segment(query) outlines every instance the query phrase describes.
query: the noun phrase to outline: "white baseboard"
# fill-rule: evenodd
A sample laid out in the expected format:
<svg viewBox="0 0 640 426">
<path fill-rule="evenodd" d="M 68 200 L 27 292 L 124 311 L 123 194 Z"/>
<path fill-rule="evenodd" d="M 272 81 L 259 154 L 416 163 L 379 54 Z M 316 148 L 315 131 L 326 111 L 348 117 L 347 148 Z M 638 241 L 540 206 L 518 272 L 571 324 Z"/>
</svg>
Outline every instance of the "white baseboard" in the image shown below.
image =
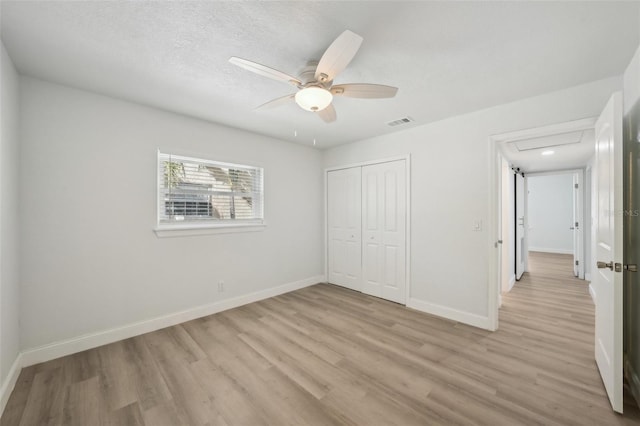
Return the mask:
<svg viewBox="0 0 640 426">
<path fill-rule="evenodd" d="M 589 273 L 585 273 L 584 275 L 584 279 L 587 281 L 591 281 L 591 274 Z"/>
<path fill-rule="evenodd" d="M 407 303 L 407 307 L 431 314 L 469 325 L 488 330 L 491 329 L 489 318 L 474 314 L 439 305 L 412 298 L 410 298 Z"/>
<path fill-rule="evenodd" d="M 22 368 L 22 354 L 18 354 L 7 375 L 5 379 L 0 388 L 0 417 L 4 411 L 4 410 L 17 381 Z"/>
<path fill-rule="evenodd" d="M 596 293 L 594 289 L 592 284 L 589 284 L 588 289 L 589 289 L 589 293 L 591 296 L 592 300 L 595 305 L 596 301 Z"/>
<path fill-rule="evenodd" d="M 528 251 L 541 252 L 549 253 L 562 254 L 573 254 L 573 249 L 567 249 L 547 248 L 533 247 L 529 246 Z"/>
<path fill-rule="evenodd" d="M 26 350 L 21 355 L 22 360 L 21 367 L 25 367 L 97 347 L 157 330 L 195 319 L 286 293 L 326 281 L 324 275 L 320 275 L 241 296 L 216 302 L 123 326 L 88 334 Z"/>
<path fill-rule="evenodd" d="M 511 276 L 508 285 L 508 290 L 506 291 L 511 291 L 516 282 L 516 278 L 515 274 Z"/>
</svg>

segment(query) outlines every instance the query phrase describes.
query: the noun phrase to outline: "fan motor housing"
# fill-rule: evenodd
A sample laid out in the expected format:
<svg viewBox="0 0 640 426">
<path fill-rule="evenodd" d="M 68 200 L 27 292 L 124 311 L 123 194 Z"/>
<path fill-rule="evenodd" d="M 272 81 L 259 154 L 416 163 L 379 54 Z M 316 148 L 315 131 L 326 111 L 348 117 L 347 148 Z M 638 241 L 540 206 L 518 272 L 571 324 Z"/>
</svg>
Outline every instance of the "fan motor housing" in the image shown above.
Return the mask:
<svg viewBox="0 0 640 426">
<path fill-rule="evenodd" d="M 316 80 L 315 74 L 317 69 L 318 61 L 308 61 L 306 65 L 299 73 L 300 80 L 303 84 L 301 85 L 304 87 L 312 86 L 310 85 L 322 86 L 326 88 L 330 87 L 332 82 L 329 80 Z"/>
</svg>

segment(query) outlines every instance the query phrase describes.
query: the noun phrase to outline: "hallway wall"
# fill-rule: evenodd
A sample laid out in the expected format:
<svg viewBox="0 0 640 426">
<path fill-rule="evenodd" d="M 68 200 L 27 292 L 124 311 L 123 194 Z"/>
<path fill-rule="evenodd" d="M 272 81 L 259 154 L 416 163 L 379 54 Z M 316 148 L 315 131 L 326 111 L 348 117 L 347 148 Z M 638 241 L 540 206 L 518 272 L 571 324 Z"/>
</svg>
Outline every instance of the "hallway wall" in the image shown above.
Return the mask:
<svg viewBox="0 0 640 426">
<path fill-rule="evenodd" d="M 560 174 L 528 177 L 528 226 L 529 250 L 543 252 L 573 254 L 573 231 L 570 230 L 573 220 L 573 174 Z"/>
</svg>

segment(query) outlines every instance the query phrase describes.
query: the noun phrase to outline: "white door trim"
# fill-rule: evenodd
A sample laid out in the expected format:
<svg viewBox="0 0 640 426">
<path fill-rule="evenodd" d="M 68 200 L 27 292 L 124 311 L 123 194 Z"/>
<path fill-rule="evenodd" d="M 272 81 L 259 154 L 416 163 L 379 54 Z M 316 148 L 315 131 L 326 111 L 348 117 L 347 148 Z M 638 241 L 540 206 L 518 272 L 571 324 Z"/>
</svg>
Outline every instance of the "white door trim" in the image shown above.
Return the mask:
<svg viewBox="0 0 640 426">
<path fill-rule="evenodd" d="M 489 201 L 487 246 L 489 249 L 488 264 L 488 318 L 489 330 L 494 331 L 498 329 L 500 276 L 501 259 L 498 255 L 499 251 L 495 247 L 499 235 L 499 225 L 498 201 L 501 196 L 501 189 L 499 180 L 500 166 L 499 158 L 500 146 L 509 141 L 539 137 L 554 134 L 594 128 L 597 117 L 588 118 L 540 127 L 521 130 L 488 136 L 489 156 L 488 160 L 489 166 Z"/>
<path fill-rule="evenodd" d="M 353 163 L 325 168 L 323 173 L 324 181 L 324 243 L 325 247 L 324 268 L 325 280 L 328 280 L 329 271 L 328 270 L 328 252 L 329 248 L 328 241 L 328 173 L 332 171 L 344 169 L 384 163 L 388 162 L 405 160 L 406 186 L 406 208 L 405 212 L 406 216 L 405 241 L 406 258 L 405 262 L 406 284 L 405 299 L 402 303 L 406 306 L 411 294 L 411 178 L 411 154 Z"/>
</svg>

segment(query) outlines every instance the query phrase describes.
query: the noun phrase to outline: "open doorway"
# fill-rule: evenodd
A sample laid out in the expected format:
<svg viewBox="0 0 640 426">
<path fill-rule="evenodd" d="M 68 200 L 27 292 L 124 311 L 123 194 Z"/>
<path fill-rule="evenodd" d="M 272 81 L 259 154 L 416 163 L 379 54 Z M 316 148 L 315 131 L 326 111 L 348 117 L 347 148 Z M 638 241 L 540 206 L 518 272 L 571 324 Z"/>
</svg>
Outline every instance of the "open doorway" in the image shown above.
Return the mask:
<svg viewBox="0 0 640 426">
<path fill-rule="evenodd" d="M 527 252 L 563 255 L 554 257 L 568 260 L 568 268 L 576 278 L 585 279 L 585 270 L 589 264 L 584 260 L 589 258 L 590 225 L 585 225 L 583 218 L 589 215 L 590 205 L 585 202 L 586 196 L 590 191 L 585 191 L 584 179 L 585 170 L 555 171 L 529 174 L 526 178 L 526 189 L 525 195 L 527 210 Z"/>
<path fill-rule="evenodd" d="M 492 216 L 493 220 L 490 225 L 498 237 L 496 241 L 490 241 L 498 249 L 492 252 L 495 268 L 490 269 L 492 282 L 501 283 L 495 287 L 495 296 L 490 296 L 489 305 L 491 323 L 497 328 L 498 322 L 498 307 L 502 305 L 502 296 L 510 291 L 521 277 L 529 271 L 529 260 L 530 232 L 540 234 L 542 224 L 531 223 L 528 211 L 528 179 L 548 175 L 566 175 L 567 185 L 567 210 L 570 215 L 564 218 L 562 234 L 568 244 L 556 250 L 571 257 L 569 265 L 572 274 L 580 278 L 588 277 L 591 260 L 591 238 L 590 190 L 584 191 L 594 154 L 595 137 L 594 133 L 595 117 L 493 136 L 489 140 L 494 166 L 492 170 L 492 186 L 500 189 L 493 194 L 492 208 L 497 210 Z M 553 249 L 553 245 L 533 246 L 539 249 Z"/>
<path fill-rule="evenodd" d="M 502 295 L 509 292 L 535 264 L 538 273 L 548 260 L 556 269 L 560 265 L 564 265 L 566 274 L 582 280 L 589 277 L 591 253 L 590 187 L 585 183 L 585 176 L 590 176 L 590 169 L 581 169 L 526 173 L 502 157 L 500 183 L 501 189 L 499 222 L 501 234 L 500 261 L 501 286 L 498 303 L 502 304 Z"/>
<path fill-rule="evenodd" d="M 588 218 L 583 234 L 582 245 L 587 260 L 582 271 L 573 264 L 571 277 L 548 276 L 524 277 L 525 285 L 516 284 L 507 296 L 502 297 L 502 308 L 498 311 L 501 265 L 499 260 L 506 257 L 499 250 L 492 250 L 490 267 L 489 316 L 494 328 L 498 328 L 498 312 L 501 321 L 527 321 L 529 329 L 548 334 L 557 333 L 567 339 L 566 330 L 582 328 L 581 333 L 595 336 L 586 346 L 575 341 L 564 348 L 576 356 L 581 355 L 589 364 L 595 358 L 604 388 L 614 411 L 623 412 L 623 374 L 628 374 L 627 380 L 633 381 L 630 370 L 623 370 L 624 349 L 623 344 L 623 277 L 628 279 L 630 271 L 636 272 L 636 264 L 624 263 L 623 248 L 625 231 L 622 220 L 627 211 L 623 209 L 623 195 L 631 194 L 631 186 L 623 173 L 628 152 L 623 145 L 622 116 L 622 94 L 617 92 L 612 95 L 592 128 L 588 126 L 575 130 L 576 123 L 586 124 L 587 120 L 491 137 L 489 141 L 491 153 L 490 229 L 491 235 L 501 239 L 502 217 L 496 211 L 504 208 L 500 179 L 500 155 L 504 156 L 509 164 L 520 162 L 506 150 L 508 146 L 514 151 L 552 151 L 567 152 L 565 145 L 579 145 L 579 141 L 568 141 L 578 135 L 582 140 L 589 131 L 592 135 L 591 147 L 586 159 L 572 167 L 582 171 L 591 199 L 584 197 L 582 203 L 592 210 L 584 216 Z M 535 161 L 535 157 L 528 155 L 523 160 L 531 160 L 531 164 L 520 168 L 534 172 L 545 172 L 568 169 L 567 167 L 554 168 L 552 162 L 545 162 L 544 170 L 535 169 L 541 162 Z M 541 259 L 541 270 L 552 271 L 549 259 Z M 588 286 L 578 277 L 582 274 L 593 280 Z M 571 154 L 575 161 L 580 160 L 576 150 Z M 555 330 L 542 331 L 539 326 L 555 328 Z M 525 215 L 525 240 L 527 237 L 527 219 Z M 574 183 L 580 186 L 579 174 Z M 553 138 L 557 143 L 551 145 Z"/>
</svg>

